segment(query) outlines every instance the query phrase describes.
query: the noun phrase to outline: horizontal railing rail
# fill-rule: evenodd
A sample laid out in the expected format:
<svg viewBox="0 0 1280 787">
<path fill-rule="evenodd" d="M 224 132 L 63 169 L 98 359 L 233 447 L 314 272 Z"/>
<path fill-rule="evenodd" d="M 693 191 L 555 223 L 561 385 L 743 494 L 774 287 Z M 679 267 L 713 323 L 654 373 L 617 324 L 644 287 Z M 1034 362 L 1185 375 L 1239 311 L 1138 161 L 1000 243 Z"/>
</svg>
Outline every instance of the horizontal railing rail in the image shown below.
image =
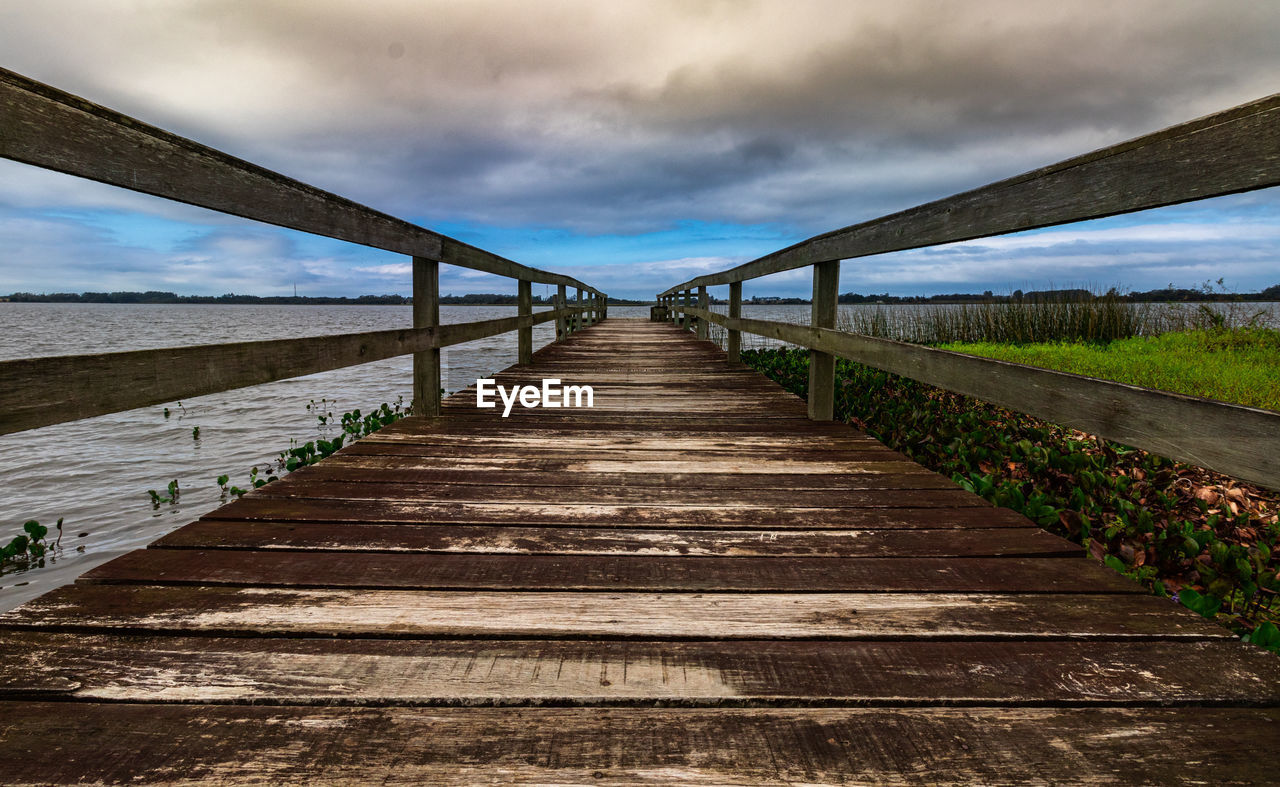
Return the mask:
<svg viewBox="0 0 1280 787">
<path fill-rule="evenodd" d="M 833 260 L 842 260 L 986 237 L 1126 213 L 1273 186 L 1280 184 L 1280 93 L 1262 99 L 947 198 L 818 236 L 727 270 L 699 276 L 665 290 L 659 297 L 701 286 L 724 285 Z"/>
<path fill-rule="evenodd" d="M 171 133 L 5 69 L 0 71 L 0 156 L 100 182 L 278 226 L 535 283 L 562 285 L 601 295 L 598 290 L 573 278 L 528 267 Z"/>
<path fill-rule="evenodd" d="M 847 259 L 971 239 L 1102 217 L 1280 185 L 1280 93 L 1259 100 L 935 202 L 821 235 L 728 270 L 696 277 L 658 293 L 659 315 L 686 327 L 694 323 L 699 336 L 706 339 L 711 322 L 726 327 L 728 360 L 738 362 L 743 332 L 778 339 L 810 350 L 809 413 L 813 419 L 830 420 L 834 411 L 834 358 L 841 357 L 999 404 L 1007 408 L 1273 488 L 1280 488 L 1280 413 L 1197 398 L 835 330 L 840 261 Z M 809 266 L 814 268 L 811 326 L 741 318 L 742 281 Z M 728 315 L 710 310 L 707 287 L 729 284 Z"/>
<path fill-rule="evenodd" d="M 519 316 L 437 326 L 288 339 L 202 345 L 97 354 L 44 357 L 0 362 L 0 435 L 8 433 L 281 380 L 464 343 L 555 320 L 566 320 L 589 311 L 586 306 L 540 311 L 527 318 Z"/>
<path fill-rule="evenodd" d="M 405 329 L 320 337 L 16 360 L 0 363 L 0 399 L 7 412 L 0 414 L 0 434 L 360 364 L 410 353 L 414 354 L 414 413 L 438 415 L 440 394 L 439 348 L 517 330 L 519 362 L 528 364 L 532 355 L 532 326 L 555 319 L 557 339 L 607 316 L 607 295 L 574 278 L 526 266 L 306 184 L 4 69 L 0 69 L 0 157 L 249 219 L 407 255 L 413 257 L 413 326 Z M 517 316 L 462 324 L 439 325 L 439 263 L 518 279 Z M 553 310 L 533 313 L 531 284 L 557 285 Z M 566 289 L 576 288 L 576 305 L 570 307 Z"/>
<path fill-rule="evenodd" d="M 707 309 L 688 307 L 686 313 L 730 329 L 763 336 L 851 360 L 1123 443 L 1240 478 L 1280 487 L 1280 413 L 1144 388 L 1136 386 L 825 328 L 764 320 L 734 319 Z"/>
</svg>

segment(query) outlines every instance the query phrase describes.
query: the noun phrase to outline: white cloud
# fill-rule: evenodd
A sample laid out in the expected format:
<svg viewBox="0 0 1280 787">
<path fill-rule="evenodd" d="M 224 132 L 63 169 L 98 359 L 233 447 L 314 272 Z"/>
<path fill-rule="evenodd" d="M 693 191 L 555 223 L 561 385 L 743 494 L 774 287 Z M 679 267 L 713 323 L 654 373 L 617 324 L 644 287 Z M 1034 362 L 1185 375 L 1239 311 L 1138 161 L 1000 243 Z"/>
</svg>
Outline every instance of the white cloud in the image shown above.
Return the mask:
<svg viewBox="0 0 1280 787">
<path fill-rule="evenodd" d="M 372 274 L 377 276 L 386 277 L 396 277 L 403 278 L 412 276 L 412 264 L 408 263 L 396 263 L 372 266 L 356 266 L 351 269 L 356 272 Z"/>
</svg>

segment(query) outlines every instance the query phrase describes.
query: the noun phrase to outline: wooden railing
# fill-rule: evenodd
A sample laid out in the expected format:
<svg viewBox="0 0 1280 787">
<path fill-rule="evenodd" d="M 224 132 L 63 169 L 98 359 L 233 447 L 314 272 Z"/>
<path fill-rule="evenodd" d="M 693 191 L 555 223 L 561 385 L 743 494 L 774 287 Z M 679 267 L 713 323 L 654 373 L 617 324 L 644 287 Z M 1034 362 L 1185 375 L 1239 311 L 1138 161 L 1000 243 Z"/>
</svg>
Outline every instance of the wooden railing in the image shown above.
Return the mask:
<svg viewBox="0 0 1280 787">
<path fill-rule="evenodd" d="M 742 332 L 767 336 L 810 349 L 809 414 L 816 420 L 833 418 L 835 356 L 853 360 L 1176 459 L 1280 489 L 1280 413 L 1207 400 L 834 330 L 840 260 L 984 237 L 1102 217 L 1280 185 L 1280 93 L 1262 99 L 967 192 L 815 237 L 725 271 L 695 277 L 657 295 L 669 318 L 686 327 L 694 317 L 699 337 L 706 338 L 709 321 L 727 328 L 728 360 L 738 361 Z M 807 266 L 814 266 L 811 324 L 807 326 L 741 318 L 742 281 Z M 709 310 L 707 286 L 729 285 L 728 316 Z"/>
<path fill-rule="evenodd" d="M 412 256 L 413 326 L 400 330 L 101 354 L 24 359 L 0 363 L 0 434 L 350 366 L 410 353 L 414 355 L 414 413 L 438 415 L 440 398 L 439 348 L 517 330 L 519 363 L 531 362 L 533 325 L 555 319 L 558 339 L 607 315 L 607 299 L 603 292 L 570 277 L 528 267 L 255 165 L 0 68 L 0 157 L 30 164 L 237 216 Z M 452 325 L 439 324 L 438 264 L 443 263 L 518 279 L 518 316 Z M 559 287 L 553 310 L 534 314 L 530 287 L 535 282 Z M 566 289 L 577 288 L 576 305 L 568 305 Z"/>
</svg>

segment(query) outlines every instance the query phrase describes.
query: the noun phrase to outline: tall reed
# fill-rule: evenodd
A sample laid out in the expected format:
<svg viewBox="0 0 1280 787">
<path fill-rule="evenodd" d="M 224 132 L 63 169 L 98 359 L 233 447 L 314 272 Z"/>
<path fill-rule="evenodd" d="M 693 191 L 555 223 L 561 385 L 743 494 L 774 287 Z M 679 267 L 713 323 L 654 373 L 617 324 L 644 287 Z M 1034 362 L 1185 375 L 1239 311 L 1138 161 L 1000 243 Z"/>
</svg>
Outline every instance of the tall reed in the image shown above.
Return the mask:
<svg viewBox="0 0 1280 787">
<path fill-rule="evenodd" d="M 1135 305 L 1104 297 L 1094 300 L 1042 302 L 996 302 L 950 305 L 936 304 L 899 308 L 891 312 L 882 307 L 841 312 L 837 323 L 841 330 L 921 344 L 932 345 L 954 342 L 984 341 L 1016 344 L 1059 341 L 1069 341 L 1102 343 L 1143 334 L 1150 319 L 1151 309 L 1144 304 Z"/>
<path fill-rule="evenodd" d="M 1076 342 L 1105 344 L 1115 340 L 1180 331 L 1249 327 L 1280 329 L 1280 313 L 1263 304 L 1222 302 L 1209 304 L 1167 303 L 1129 303 L 1109 294 L 1081 300 L 1036 301 L 996 301 L 972 304 L 909 304 L 841 306 L 837 312 L 837 330 L 926 345 L 966 342 L 991 342 L 1013 344 L 1052 342 Z M 744 346 L 773 346 L 781 344 L 775 340 L 744 336 Z M 723 346 L 725 329 L 711 325 L 711 339 Z M 780 318 L 806 325 L 809 321 L 807 314 L 799 313 Z"/>
</svg>

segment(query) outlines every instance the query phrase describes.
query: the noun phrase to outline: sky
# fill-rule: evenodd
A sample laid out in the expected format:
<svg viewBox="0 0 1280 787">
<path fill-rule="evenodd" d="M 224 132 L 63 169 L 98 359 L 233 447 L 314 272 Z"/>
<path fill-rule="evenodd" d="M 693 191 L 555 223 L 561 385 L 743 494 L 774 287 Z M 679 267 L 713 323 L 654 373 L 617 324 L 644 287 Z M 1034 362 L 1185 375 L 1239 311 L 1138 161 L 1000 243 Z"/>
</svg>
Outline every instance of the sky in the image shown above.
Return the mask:
<svg viewBox="0 0 1280 787">
<path fill-rule="evenodd" d="M 645 298 L 693 276 L 737 265 L 805 238 L 946 196 L 1280 91 L 1280 3 L 1226 0 L 939 1 L 674 0 L 238 1 L 45 0 L 0 5 L 0 65 L 247 160 L 529 265 L 575 276 L 617 296 Z M 0 292 L 167 290 L 182 294 L 349 295 L 410 292 L 410 260 L 400 255 L 271 227 L 0 159 Z M 1280 283 L 1280 191 L 1269 190 L 991 239 L 845 261 L 840 291 L 904 295 L 1078 287 L 1141 290 L 1222 280 L 1229 291 L 1253 291 Z M 443 265 L 441 292 L 514 292 L 512 281 Z M 746 283 L 745 295 L 808 295 L 807 268 Z"/>
</svg>

